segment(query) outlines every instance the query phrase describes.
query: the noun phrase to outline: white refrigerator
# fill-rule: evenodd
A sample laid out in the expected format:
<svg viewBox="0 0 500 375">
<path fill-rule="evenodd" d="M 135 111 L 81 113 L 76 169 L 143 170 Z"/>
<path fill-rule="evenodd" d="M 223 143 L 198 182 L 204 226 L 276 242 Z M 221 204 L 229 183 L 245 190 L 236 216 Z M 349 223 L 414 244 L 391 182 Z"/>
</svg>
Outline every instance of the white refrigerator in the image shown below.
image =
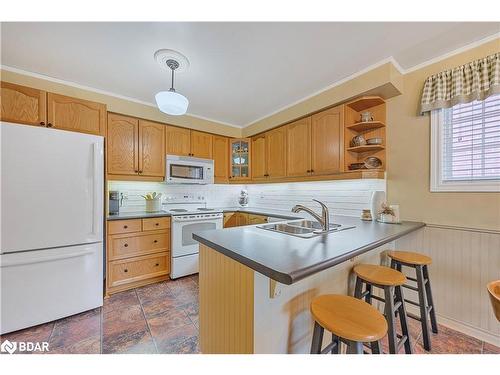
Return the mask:
<svg viewBox="0 0 500 375">
<path fill-rule="evenodd" d="M 1 179 L 0 286 L 0 333 L 7 333 L 82 312 L 103 305 L 103 244 L 104 146 L 103 137 L 54 129 L 1 122 L 0 127 L 1 151 Z"/>
</svg>

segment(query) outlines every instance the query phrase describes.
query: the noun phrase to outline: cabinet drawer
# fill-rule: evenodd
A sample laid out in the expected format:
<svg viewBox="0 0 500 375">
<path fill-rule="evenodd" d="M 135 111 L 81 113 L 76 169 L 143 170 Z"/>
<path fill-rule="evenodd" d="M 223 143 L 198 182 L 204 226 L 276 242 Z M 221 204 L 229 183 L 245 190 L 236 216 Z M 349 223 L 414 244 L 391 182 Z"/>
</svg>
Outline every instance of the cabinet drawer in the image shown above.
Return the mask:
<svg viewBox="0 0 500 375">
<path fill-rule="evenodd" d="M 170 228 L 170 217 L 159 217 L 157 218 L 152 218 L 142 219 L 142 230 L 145 231 L 153 230 L 164 229 Z"/>
<path fill-rule="evenodd" d="M 249 224 L 251 225 L 267 223 L 267 217 L 265 216 L 253 214 L 249 214 Z"/>
<path fill-rule="evenodd" d="M 109 262 L 109 286 L 112 287 L 160 276 L 167 275 L 170 271 L 170 252 L 165 252 L 163 253 L 150 255 Z"/>
<path fill-rule="evenodd" d="M 142 228 L 141 227 L 141 219 L 136 219 L 132 220 L 126 220 L 108 221 L 108 234 L 118 234 L 123 233 L 140 232 Z"/>
<path fill-rule="evenodd" d="M 111 236 L 109 240 L 109 256 L 110 260 L 127 258 L 135 256 L 139 256 L 161 251 L 168 251 L 170 248 L 170 235 L 168 230 L 162 230 L 164 231 L 159 231 L 148 234 L 124 234 Z"/>
</svg>

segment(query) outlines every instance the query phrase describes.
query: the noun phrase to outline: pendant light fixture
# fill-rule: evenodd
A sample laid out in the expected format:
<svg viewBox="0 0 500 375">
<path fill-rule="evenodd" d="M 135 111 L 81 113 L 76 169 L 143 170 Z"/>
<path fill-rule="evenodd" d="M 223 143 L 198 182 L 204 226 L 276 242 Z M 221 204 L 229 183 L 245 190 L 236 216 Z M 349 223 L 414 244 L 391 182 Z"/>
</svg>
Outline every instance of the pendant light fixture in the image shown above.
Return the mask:
<svg viewBox="0 0 500 375">
<path fill-rule="evenodd" d="M 186 113 L 189 103 L 188 99 L 181 94 L 177 93 L 174 87 L 174 75 L 175 71 L 185 70 L 190 65 L 186 57 L 175 51 L 169 50 L 160 50 L 155 53 L 155 60 L 163 67 L 171 71 L 171 88 L 167 91 L 158 92 L 155 96 L 157 106 L 161 112 L 171 115 L 182 115 Z"/>
</svg>

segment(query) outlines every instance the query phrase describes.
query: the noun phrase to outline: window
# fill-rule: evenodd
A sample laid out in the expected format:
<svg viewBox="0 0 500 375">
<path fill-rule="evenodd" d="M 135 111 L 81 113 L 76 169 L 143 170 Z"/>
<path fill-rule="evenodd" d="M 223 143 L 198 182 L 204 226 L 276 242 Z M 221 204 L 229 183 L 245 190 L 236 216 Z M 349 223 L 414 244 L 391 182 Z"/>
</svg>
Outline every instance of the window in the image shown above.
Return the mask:
<svg viewBox="0 0 500 375">
<path fill-rule="evenodd" d="M 469 103 L 456 105 L 448 109 L 434 110 L 431 115 L 431 191 L 493 191 L 500 192 L 500 95 L 494 95 L 482 101 L 476 101 Z"/>
</svg>

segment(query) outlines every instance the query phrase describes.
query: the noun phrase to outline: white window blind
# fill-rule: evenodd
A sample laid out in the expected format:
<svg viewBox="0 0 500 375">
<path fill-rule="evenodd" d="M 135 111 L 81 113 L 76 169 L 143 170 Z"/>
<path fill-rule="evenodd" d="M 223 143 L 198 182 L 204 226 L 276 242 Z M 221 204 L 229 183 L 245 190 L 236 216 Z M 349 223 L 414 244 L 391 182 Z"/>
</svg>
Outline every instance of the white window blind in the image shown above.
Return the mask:
<svg viewBox="0 0 500 375">
<path fill-rule="evenodd" d="M 441 150 L 440 175 L 442 183 L 491 181 L 500 180 L 500 95 L 493 95 L 483 101 L 476 101 L 469 103 L 456 105 L 451 108 L 443 110 L 442 123 L 440 127 L 440 146 Z"/>
</svg>

